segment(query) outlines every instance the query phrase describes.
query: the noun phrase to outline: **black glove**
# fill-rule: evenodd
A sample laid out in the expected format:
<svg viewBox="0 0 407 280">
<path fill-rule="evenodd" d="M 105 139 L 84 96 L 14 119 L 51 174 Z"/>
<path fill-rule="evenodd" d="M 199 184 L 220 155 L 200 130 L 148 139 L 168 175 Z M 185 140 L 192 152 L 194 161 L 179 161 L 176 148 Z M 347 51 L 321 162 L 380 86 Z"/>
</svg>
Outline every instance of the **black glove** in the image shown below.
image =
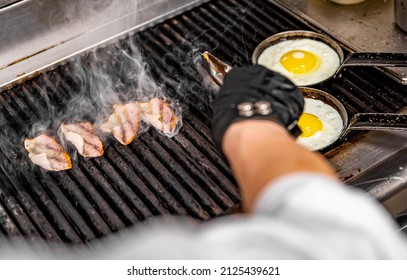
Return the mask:
<svg viewBox="0 0 407 280">
<path fill-rule="evenodd" d="M 297 125 L 298 119 L 303 112 L 304 102 L 303 94 L 289 79 L 260 65 L 248 66 L 250 67 L 236 68 L 232 69 L 226 76 L 223 85 L 214 101 L 214 114 L 212 124 L 212 129 L 216 146 L 222 153 L 221 145 L 223 136 L 228 127 L 234 122 L 251 119 L 267 119 L 278 123 L 285 127 L 295 138 L 302 132 Z"/>
</svg>

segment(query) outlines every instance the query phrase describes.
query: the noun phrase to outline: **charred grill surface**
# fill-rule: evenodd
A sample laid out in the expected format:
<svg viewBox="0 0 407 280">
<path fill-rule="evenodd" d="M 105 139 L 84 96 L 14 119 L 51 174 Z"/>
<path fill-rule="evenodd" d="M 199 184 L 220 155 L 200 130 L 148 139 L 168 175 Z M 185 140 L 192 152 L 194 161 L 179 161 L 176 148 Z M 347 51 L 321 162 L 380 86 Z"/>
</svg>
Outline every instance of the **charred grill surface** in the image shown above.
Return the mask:
<svg viewBox="0 0 407 280">
<path fill-rule="evenodd" d="M 41 242 L 48 240 L 62 245 L 66 243 L 81 244 L 138 223 L 152 216 L 171 214 L 189 216 L 204 220 L 223 214 L 239 204 L 239 192 L 229 168 L 214 148 L 209 127 L 212 114 L 210 107 L 213 92 L 202 85 L 202 75 L 197 70 L 194 60 L 199 51 L 207 50 L 233 65 L 249 65 L 252 53 L 259 42 L 275 33 L 295 29 L 316 30 L 303 21 L 291 16 L 268 1 L 232 0 L 213 1 L 147 29 L 141 30 L 115 43 L 99 48 L 93 53 L 87 53 L 31 80 L 2 92 L 0 96 L 0 138 L 2 146 L 0 152 L 0 231 L 2 235 Z M 154 80 L 161 85 L 167 97 L 177 100 L 183 111 L 183 125 L 178 134 L 170 139 L 152 129 L 140 134 L 130 145 L 124 146 L 116 141 L 108 140 L 104 156 L 87 159 L 80 156 L 73 157 L 73 169 L 59 172 L 46 172 L 31 164 L 23 147 L 23 140 L 32 133 L 32 127 L 41 123 L 49 132 L 54 132 L 59 119 L 76 116 L 69 105 L 79 96 L 98 102 L 91 94 L 93 88 L 84 80 L 78 77 L 78 64 L 88 71 L 102 71 L 112 78 L 114 91 L 125 92 L 120 98 L 130 98 L 135 81 L 129 78 L 123 67 L 134 54 L 134 46 L 138 46 Z M 395 112 L 407 106 L 404 88 L 374 68 L 345 69 L 341 78 L 324 82 L 318 87 L 329 92 L 343 102 L 350 115 L 359 112 Z M 89 119 L 94 108 L 90 108 Z"/>
</svg>

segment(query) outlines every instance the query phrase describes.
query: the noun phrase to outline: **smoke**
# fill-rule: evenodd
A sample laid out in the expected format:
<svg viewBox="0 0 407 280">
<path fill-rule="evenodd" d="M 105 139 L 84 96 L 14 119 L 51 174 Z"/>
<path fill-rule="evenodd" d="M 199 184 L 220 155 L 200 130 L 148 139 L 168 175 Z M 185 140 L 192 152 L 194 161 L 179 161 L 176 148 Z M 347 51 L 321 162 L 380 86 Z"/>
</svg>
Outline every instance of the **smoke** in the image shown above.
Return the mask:
<svg viewBox="0 0 407 280">
<path fill-rule="evenodd" d="M 197 40 L 193 41 L 183 40 L 181 44 L 171 49 L 167 49 L 166 39 L 161 32 L 158 36 L 141 34 L 127 37 L 114 44 L 96 49 L 72 58 L 63 66 L 58 67 L 57 71 L 64 69 L 60 79 L 53 80 L 45 85 L 39 80 L 34 91 L 37 95 L 32 102 L 37 110 L 27 117 L 23 129 L 17 129 L 15 134 L 11 138 L 7 135 L 1 137 L 7 144 L 3 150 L 18 151 L 5 155 L 7 164 L 13 162 L 21 167 L 21 162 L 15 160 L 15 154 L 19 154 L 17 158 L 27 159 L 27 153 L 24 148 L 24 139 L 35 137 L 42 133 L 54 136 L 75 159 L 76 151 L 65 140 L 59 129 L 62 123 L 72 123 L 88 121 L 94 124 L 97 133 L 105 145 L 114 140 L 110 135 L 102 133 L 98 128 L 104 123 L 113 112 L 113 105 L 137 101 L 145 102 L 155 97 L 165 100 L 175 112 L 178 117 L 178 123 L 174 133 L 164 135 L 170 137 L 176 136 L 183 123 L 182 116 L 192 109 L 199 116 L 206 115 L 212 101 L 214 90 L 208 76 L 200 67 L 199 57 L 201 52 L 212 49 Z M 71 8 L 67 9 L 63 16 L 69 21 L 75 21 L 75 13 L 89 11 L 97 14 L 98 9 L 109 9 L 111 1 L 75 1 Z M 148 124 L 141 121 L 139 135 L 150 129 Z M 156 46 L 150 48 L 151 45 L 160 45 L 162 56 L 158 56 Z M 131 10 L 137 8 L 125 3 L 124 8 Z M 29 167 L 34 166 L 29 161 Z"/>
<path fill-rule="evenodd" d="M 152 79 L 147 64 L 145 63 L 137 46 L 133 44 L 127 44 L 129 48 L 125 49 L 114 48 L 107 51 L 103 49 L 91 52 L 70 62 L 71 72 L 75 77 L 76 81 L 79 86 L 73 97 L 67 104 L 64 114 L 59 119 L 61 123 L 72 123 L 84 121 L 89 121 L 94 123 L 96 129 L 105 122 L 113 111 L 113 104 L 124 104 L 135 101 L 145 102 L 155 97 L 157 97 L 167 100 L 164 89 Z M 139 134 L 144 132 L 149 128 L 148 124 L 141 122 Z M 181 121 L 181 112 L 178 108 L 174 107 L 174 102 L 170 101 Z M 107 141 L 106 135 L 99 132 L 99 136 L 105 141 Z M 63 143 L 63 137 L 61 139 Z"/>
<path fill-rule="evenodd" d="M 145 102 L 155 97 L 165 100 L 175 112 L 178 118 L 177 126 L 173 133 L 164 135 L 171 138 L 177 134 L 182 125 L 182 115 L 187 106 L 177 98 L 184 98 L 187 94 L 185 89 L 188 85 L 185 76 L 176 82 L 166 79 L 162 80 L 154 78 L 151 72 L 152 65 L 147 64 L 137 44 L 137 40 L 126 38 L 113 45 L 100 48 L 72 58 L 67 63 L 56 70 L 58 74 L 47 73 L 32 81 L 27 82 L 22 86 L 30 89 L 28 93 L 30 106 L 34 107 L 33 112 L 26 111 L 25 123 L 10 130 L 10 118 L 21 119 L 21 116 L 4 116 L 0 125 L 4 128 L 0 134 L 2 149 L 0 155 L 1 165 L 7 175 L 15 176 L 16 170 L 26 170 L 35 166 L 27 158 L 27 152 L 24 147 L 24 139 L 35 137 L 43 133 L 54 137 L 69 153 L 74 161 L 77 156 L 76 150 L 65 139 L 60 130 L 61 124 L 88 121 L 94 124 L 95 130 L 106 146 L 111 141 L 116 141 L 109 134 L 105 134 L 99 130 L 100 125 L 105 122 L 112 113 L 114 104 L 124 104 L 135 101 Z M 150 129 L 149 124 L 140 121 L 139 135 Z M 162 60 L 164 61 L 178 58 L 169 55 Z M 176 94 L 172 94 L 169 86 L 175 90 Z M 62 78 L 53 79 L 54 75 Z"/>
</svg>

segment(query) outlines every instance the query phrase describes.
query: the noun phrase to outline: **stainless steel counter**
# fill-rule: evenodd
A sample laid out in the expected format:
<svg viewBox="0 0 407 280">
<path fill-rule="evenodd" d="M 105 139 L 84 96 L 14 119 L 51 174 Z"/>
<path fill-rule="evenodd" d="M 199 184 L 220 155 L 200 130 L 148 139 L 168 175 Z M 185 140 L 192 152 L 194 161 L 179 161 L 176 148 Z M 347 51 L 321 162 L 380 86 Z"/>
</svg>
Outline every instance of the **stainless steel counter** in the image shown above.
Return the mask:
<svg viewBox="0 0 407 280">
<path fill-rule="evenodd" d="M 0 0 L 0 53 L 0 88 L 4 89 L 10 87 L 15 83 L 29 78 L 78 53 L 101 44 L 115 39 L 132 30 L 140 28 L 184 11 L 209 0 L 126 0 L 120 1 L 102 0 L 96 1 L 74 0 L 70 1 L 56 0 L 26 0 L 14 1 Z"/>
<path fill-rule="evenodd" d="M 403 31 L 395 24 L 394 13 L 393 0 L 368 0 L 359 4 L 347 5 L 336 4 L 327 0 L 276 0 L 276 2 L 285 7 L 334 37 L 354 51 L 379 52 L 407 52 L 407 33 Z M 407 85 L 407 68 L 396 67 L 398 68 L 386 68 L 387 72 L 398 81 Z"/>
</svg>

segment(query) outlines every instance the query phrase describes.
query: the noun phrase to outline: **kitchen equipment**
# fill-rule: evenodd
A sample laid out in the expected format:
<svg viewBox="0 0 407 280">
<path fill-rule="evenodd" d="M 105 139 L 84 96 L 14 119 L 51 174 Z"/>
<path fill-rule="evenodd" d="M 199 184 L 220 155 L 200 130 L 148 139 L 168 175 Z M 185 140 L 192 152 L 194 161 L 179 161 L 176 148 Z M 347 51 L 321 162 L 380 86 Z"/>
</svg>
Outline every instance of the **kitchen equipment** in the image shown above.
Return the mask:
<svg viewBox="0 0 407 280">
<path fill-rule="evenodd" d="M 371 130 L 394 131 L 394 130 L 401 131 L 407 131 L 407 115 L 384 113 L 358 113 L 354 114 L 348 123 L 348 114 L 344 106 L 335 98 L 326 92 L 316 89 L 305 87 L 299 87 L 304 94 L 304 97 L 316 99 L 320 100 L 336 109 L 342 117 L 343 127 L 341 134 L 338 139 L 343 139 L 348 134 L 350 130 Z M 224 77 L 233 67 L 206 51 L 201 54 L 204 67 L 217 85 L 221 87 Z"/>
<path fill-rule="evenodd" d="M 311 98 L 320 100 L 336 109 L 342 118 L 343 128 L 341 133 L 337 141 L 345 139 L 348 134 L 351 130 L 360 130 L 403 131 L 407 131 L 407 115 L 387 113 L 355 113 L 348 122 L 348 114 L 345 108 L 340 101 L 327 92 L 312 88 L 300 87 L 301 90 L 306 98 Z M 330 147 L 324 147 L 324 151 Z"/>
<path fill-rule="evenodd" d="M 340 46 L 333 40 L 327 36 L 315 32 L 300 30 L 294 30 L 275 34 L 267 38 L 258 45 L 254 51 L 252 57 L 252 63 L 257 64 L 259 57 L 264 50 L 273 45 L 279 42 L 289 40 L 304 39 L 304 38 L 316 40 L 324 43 L 331 47 L 338 55 L 340 62 L 339 66 L 334 74 L 323 80 L 324 81 L 333 76 L 337 76 L 340 71 L 345 67 L 350 66 L 384 66 L 388 67 L 407 66 L 407 53 L 381 53 L 359 52 L 351 53 L 344 59 L 344 54 Z M 309 83 L 310 84 L 303 84 L 300 86 L 309 86 L 317 83 Z"/>
<path fill-rule="evenodd" d="M 407 1 L 405 0 L 395 0 L 394 3 L 394 11 L 395 21 L 398 26 L 403 30 L 407 32 Z"/>
<path fill-rule="evenodd" d="M 127 227 L 136 227 L 152 216 L 179 215 L 205 220 L 228 213 L 240 203 L 239 191 L 230 168 L 214 147 L 211 135 L 211 89 L 205 87 L 194 59 L 198 49 L 207 49 L 235 65 L 249 64 L 251 54 L 259 43 L 271 34 L 293 29 L 318 30 L 314 26 L 277 5 L 275 1 L 267 1 L 237 0 L 213 0 L 191 8 L 185 7 L 158 17 L 152 16 L 155 1 L 142 1 L 148 6 L 138 19 L 143 20 L 148 14 L 148 21 L 131 26 L 131 32 L 117 31 L 118 39 L 111 38 L 112 26 L 103 24 L 99 29 L 106 31 L 110 40 L 96 46 L 93 40 L 86 53 L 74 48 L 68 60 L 62 60 L 60 55 L 48 69 L 43 68 L 16 84 L 8 85 L 0 94 L 0 142 L 3 146 L 0 152 L 0 236 L 19 240 L 52 245 L 63 248 L 75 244 L 86 246 L 90 241 L 110 235 Z M 123 70 L 130 60 L 142 56 L 151 76 L 162 88 L 166 95 L 178 101 L 178 105 L 183 107 L 183 125 L 177 135 L 170 139 L 152 129 L 144 133 L 127 147 L 113 141 L 106 147 L 104 156 L 92 159 L 76 158 L 72 170 L 60 172 L 45 172 L 32 165 L 22 147 L 22 140 L 33 125 L 43 120 L 50 121 L 48 114 L 61 112 L 70 101 L 89 96 L 91 79 L 82 79 L 80 70 L 86 70 L 90 73 L 105 73 L 107 77 L 117 77 L 117 89 L 132 94 L 129 76 L 133 72 Z M 372 67 L 365 69 L 354 67 L 342 72 L 340 77 L 328 81 L 322 87 L 340 101 L 351 115 L 358 112 L 379 112 L 395 113 L 407 106 L 405 88 L 382 72 Z M 354 131 L 342 144 L 338 142 L 324 154 L 335 167 L 342 181 L 357 178 L 363 183 L 366 172 L 373 167 L 378 168 L 389 156 L 396 167 L 405 163 L 405 157 L 393 157 L 405 143 L 405 138 L 393 134 L 379 135 Z M 395 199 L 405 202 L 406 197 L 399 179 L 381 184 L 370 177 L 369 190 L 395 214 L 404 210 L 403 204 L 393 204 Z M 383 168 L 381 176 L 407 178 L 400 170 Z M 18 28 L 19 21 L 42 17 L 21 17 L 12 28 Z M 52 58 L 45 47 L 38 60 L 46 56 Z M 38 3 L 38 1 L 20 1 L 21 5 Z M 46 41 L 43 34 L 36 34 L 38 41 Z M 10 48 L 18 49 L 18 44 L 11 45 L 7 40 Z M 104 18 L 109 20 L 113 14 L 107 13 Z M 140 49 L 140 53 L 134 52 L 134 45 Z M 82 36 L 88 39 L 90 33 L 86 32 Z M 58 13 L 64 14 L 65 10 L 61 8 Z M 60 47 L 68 51 L 64 43 Z M 175 0 L 166 3 L 181 3 Z M 7 30 L 11 25 L 2 25 Z M 366 184 L 359 187 L 367 190 Z M 72 1 L 52 1 L 62 3 Z M 355 146 L 356 151 L 348 151 Z M 57 47 L 51 49 L 57 53 Z"/>
<path fill-rule="evenodd" d="M 395 24 L 394 8 L 394 1 L 367 1 L 363 3 L 355 5 L 336 5 L 326 1 L 312 0 L 308 1 L 288 0 L 272 0 L 280 7 L 292 12 L 309 22 L 316 27 L 311 31 L 323 32 L 340 43 L 344 51 L 394 53 L 404 53 L 407 48 L 407 38 L 404 31 Z M 407 72 L 405 67 L 381 67 L 379 70 L 401 84 L 407 84 Z M 305 4 L 299 5 L 300 2 Z M 297 27 L 294 29 L 301 29 Z"/>
</svg>

